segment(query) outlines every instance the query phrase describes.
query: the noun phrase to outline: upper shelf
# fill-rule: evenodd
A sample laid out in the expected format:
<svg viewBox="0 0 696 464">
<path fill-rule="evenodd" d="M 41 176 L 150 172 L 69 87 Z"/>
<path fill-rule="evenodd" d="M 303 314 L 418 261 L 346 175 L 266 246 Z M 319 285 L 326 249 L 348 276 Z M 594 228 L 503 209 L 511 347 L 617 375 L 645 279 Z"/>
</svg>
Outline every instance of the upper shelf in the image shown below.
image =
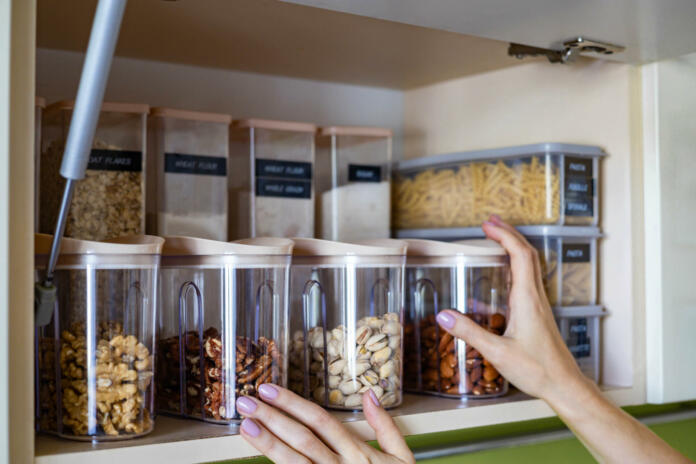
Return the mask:
<svg viewBox="0 0 696 464">
<path fill-rule="evenodd" d="M 489 71 L 519 64 L 519 60 L 507 56 L 507 43 L 444 31 L 271 0 L 138 0 L 128 2 L 116 52 L 119 56 L 319 80 L 398 89 L 406 89 L 467 75 Z M 97 0 L 71 0 L 69 9 L 63 0 L 38 0 L 37 46 L 46 48 L 85 51 Z"/>
</svg>

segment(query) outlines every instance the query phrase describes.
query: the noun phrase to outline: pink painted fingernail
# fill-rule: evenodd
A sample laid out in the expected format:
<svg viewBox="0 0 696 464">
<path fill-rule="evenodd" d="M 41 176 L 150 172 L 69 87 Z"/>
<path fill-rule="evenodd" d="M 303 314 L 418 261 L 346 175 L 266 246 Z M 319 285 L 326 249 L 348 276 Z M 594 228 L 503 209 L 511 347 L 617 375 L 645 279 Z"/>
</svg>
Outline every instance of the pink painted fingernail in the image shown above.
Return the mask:
<svg viewBox="0 0 696 464">
<path fill-rule="evenodd" d="M 241 428 L 245 433 L 254 438 L 260 436 L 261 431 L 260 427 L 252 419 L 246 418 L 241 422 Z"/>
<path fill-rule="evenodd" d="M 258 390 L 260 396 L 264 399 L 270 400 L 274 400 L 278 396 L 279 392 L 273 385 L 269 384 L 262 384 Z"/>
<path fill-rule="evenodd" d="M 440 312 L 436 317 L 437 321 L 442 327 L 446 329 L 450 329 L 454 327 L 455 323 L 456 322 L 454 317 L 448 313 L 444 312 Z"/>
<path fill-rule="evenodd" d="M 489 221 L 484 221 L 483 224 L 484 225 L 495 227 L 496 227 L 498 226 L 494 223 Z"/>
<path fill-rule="evenodd" d="M 372 389 L 369 389 L 368 392 L 367 392 L 370 399 L 375 405 L 379 407 L 380 405 L 380 403 L 375 393 Z"/>
<path fill-rule="evenodd" d="M 252 399 L 248 397 L 241 397 L 237 399 L 236 404 L 238 411 L 243 414 L 247 415 L 251 414 L 256 410 L 257 406 L 256 402 Z"/>
</svg>

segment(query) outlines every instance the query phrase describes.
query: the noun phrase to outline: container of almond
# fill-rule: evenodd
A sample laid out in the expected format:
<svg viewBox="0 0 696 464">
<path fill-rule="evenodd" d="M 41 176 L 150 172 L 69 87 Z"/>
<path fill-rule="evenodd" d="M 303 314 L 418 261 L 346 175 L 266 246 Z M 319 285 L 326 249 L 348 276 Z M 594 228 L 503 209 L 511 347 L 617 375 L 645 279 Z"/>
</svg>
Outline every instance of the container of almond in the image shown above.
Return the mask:
<svg viewBox="0 0 696 464">
<path fill-rule="evenodd" d="M 57 289 L 57 302 L 49 324 L 37 328 L 35 341 L 36 383 L 36 429 L 66 438 L 89 441 L 106 441 L 139 437 L 152 431 L 154 418 L 154 377 L 156 294 L 162 238 L 149 236 L 131 236 L 104 242 L 95 242 L 66 238 L 62 240 L 59 258 L 53 281 Z M 35 240 L 37 279 L 42 282 L 53 236 L 37 233 Z"/>
<path fill-rule="evenodd" d="M 459 339 L 455 339 L 436 324 L 436 316 L 440 310 L 453 309 L 462 313 L 491 332 L 500 335 L 505 332 L 508 318 L 508 294 L 509 272 L 508 258 L 504 250 L 496 243 L 488 240 L 479 240 L 462 243 L 450 243 L 426 240 L 407 240 L 408 250 L 405 278 L 405 316 L 404 343 L 407 348 L 405 355 L 405 386 L 408 391 L 455 398 L 486 398 L 504 395 L 508 390 L 508 383 L 487 360 L 474 347 Z"/>
<path fill-rule="evenodd" d="M 188 237 L 166 237 L 163 251 L 161 277 L 161 310 L 159 320 L 157 375 L 157 410 L 163 413 L 200 419 L 209 422 L 224 424 L 236 423 L 241 419 L 235 407 L 236 399 L 241 396 L 256 396 L 259 386 L 265 382 L 285 386 L 287 377 L 287 284 L 293 242 L 288 239 L 259 238 L 233 242 L 224 242 Z"/>
<path fill-rule="evenodd" d="M 371 389 L 384 408 L 397 407 L 402 401 L 403 320 L 402 299 L 406 242 L 386 239 L 358 243 L 344 243 L 313 239 L 294 239 L 291 278 L 291 311 L 295 316 L 290 321 L 289 386 L 291 390 L 326 407 L 345 410 L 362 410 L 362 395 Z"/>
</svg>

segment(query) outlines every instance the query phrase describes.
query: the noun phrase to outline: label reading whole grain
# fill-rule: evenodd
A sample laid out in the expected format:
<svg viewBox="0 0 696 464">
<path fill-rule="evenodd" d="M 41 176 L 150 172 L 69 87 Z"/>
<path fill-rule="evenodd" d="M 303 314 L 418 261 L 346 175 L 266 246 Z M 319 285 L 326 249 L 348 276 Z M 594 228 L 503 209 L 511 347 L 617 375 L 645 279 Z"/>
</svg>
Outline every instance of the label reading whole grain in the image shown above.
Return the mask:
<svg viewBox="0 0 696 464">
<path fill-rule="evenodd" d="M 142 153 L 138 151 L 96 149 L 92 149 L 90 155 L 87 167 L 88 170 L 116 171 L 135 172 L 142 172 Z"/>
<path fill-rule="evenodd" d="M 362 165 L 348 164 L 349 171 L 348 178 L 349 182 L 375 182 L 379 183 L 382 179 L 380 166 Z"/>
<path fill-rule="evenodd" d="M 586 244 L 564 244 L 562 248 L 562 262 L 567 263 L 583 263 L 590 262 L 591 257 L 590 252 L 590 244 L 584 243 Z"/>
<path fill-rule="evenodd" d="M 575 358 L 583 358 L 591 356 L 591 347 L 590 338 L 588 334 L 588 322 L 587 318 L 574 318 L 569 320 L 569 335 L 567 343 L 569 349 Z"/>
<path fill-rule="evenodd" d="M 594 193 L 593 162 L 593 158 L 581 158 L 565 157 L 565 214 L 569 216 L 594 216 Z"/>
<path fill-rule="evenodd" d="M 227 176 L 226 161 L 228 160 L 224 157 L 219 157 L 183 154 L 175 153 L 165 153 L 165 162 L 164 171 L 167 173 L 192 174 L 197 175 L 220 176 Z"/>
<path fill-rule="evenodd" d="M 256 195 L 268 197 L 280 197 L 300 199 L 311 199 L 311 182 L 307 181 L 301 181 L 277 179 L 256 178 Z"/>
</svg>

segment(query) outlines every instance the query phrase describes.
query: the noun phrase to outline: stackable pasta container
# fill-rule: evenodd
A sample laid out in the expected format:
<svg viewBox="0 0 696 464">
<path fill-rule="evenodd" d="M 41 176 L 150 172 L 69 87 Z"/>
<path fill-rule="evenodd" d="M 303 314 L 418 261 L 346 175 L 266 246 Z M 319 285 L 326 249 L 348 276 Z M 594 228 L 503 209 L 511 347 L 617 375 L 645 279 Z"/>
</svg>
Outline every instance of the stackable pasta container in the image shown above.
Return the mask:
<svg viewBox="0 0 696 464">
<path fill-rule="evenodd" d="M 425 240 L 408 240 L 406 271 L 404 344 L 406 348 L 404 362 L 405 368 L 406 390 L 455 398 L 486 398 L 504 395 L 508 390 L 508 383 L 487 360 L 474 347 L 442 330 L 436 322 L 438 312 L 445 309 L 452 309 L 460 312 L 491 332 L 501 335 L 505 332 L 508 316 L 509 262 L 505 252 L 497 243 L 487 240 L 471 241 L 465 244 L 459 244 Z"/>
<path fill-rule="evenodd" d="M 40 191 L 39 187 L 41 178 L 40 177 L 40 166 L 41 144 L 42 112 L 46 105 L 45 99 L 37 96 L 35 99 L 35 120 L 34 127 L 35 131 L 34 146 L 34 231 L 38 233 L 39 227 L 39 222 L 40 218 L 39 213 L 40 201 L 39 199 Z"/>
<path fill-rule="evenodd" d="M 158 377 L 157 410 L 161 412 L 224 424 L 236 423 L 241 419 L 235 407 L 236 399 L 243 395 L 255 396 L 261 383 L 272 383 L 285 386 L 287 377 L 288 323 L 288 282 L 292 240 L 264 238 L 230 243 L 185 237 L 167 237 L 163 251 L 161 277 L 161 308 L 159 322 L 157 373 Z"/>
<path fill-rule="evenodd" d="M 313 175 L 315 155 L 314 135 L 317 127 L 313 124 L 294 122 L 247 119 L 234 121 L 230 133 L 230 169 L 229 184 L 229 230 L 230 238 L 261 237 L 267 236 L 284 237 L 314 237 L 314 208 Z"/>
<path fill-rule="evenodd" d="M 601 318 L 606 315 L 601 306 L 584 306 L 586 307 L 554 308 L 554 315 L 562 336 L 569 350 L 577 362 L 582 372 L 589 378 L 596 382 L 600 381 L 600 365 L 601 353 L 600 326 Z"/>
<path fill-rule="evenodd" d="M 147 221 L 147 232 L 159 235 L 183 235 L 224 241 L 228 240 L 227 171 L 230 115 L 194 112 L 167 108 L 153 108 L 149 120 L 149 136 L 150 158 L 148 186 Z"/>
<path fill-rule="evenodd" d="M 598 222 L 599 174 L 600 160 L 605 154 L 599 147 L 551 143 L 487 150 L 458 153 L 414 159 L 398 163 L 395 168 L 392 211 L 394 229 L 446 228 L 478 226 L 492 214 L 496 214 L 513 225 L 578 225 L 595 226 Z"/>
<path fill-rule="evenodd" d="M 355 244 L 309 239 L 294 239 L 295 243 L 293 254 L 291 276 L 291 310 L 294 316 L 290 322 L 292 337 L 289 359 L 289 386 L 293 391 L 326 407 L 348 410 L 362 410 L 362 394 L 371 389 L 385 408 L 399 406 L 402 401 L 402 320 L 403 274 L 406 246 L 404 242 L 385 239 Z"/>
<path fill-rule="evenodd" d="M 57 300 L 50 324 L 37 328 L 35 344 L 36 382 L 36 427 L 38 431 L 56 434 L 65 438 L 94 441 L 126 439 L 144 435 L 152 431 L 154 416 L 154 382 L 155 328 L 160 255 L 163 239 L 150 236 L 132 236 L 105 242 L 95 242 L 64 238 L 54 277 L 57 293 Z M 35 240 L 37 280 L 42 280 L 50 251 L 52 236 L 38 233 Z"/>
<path fill-rule="evenodd" d="M 65 229 L 65 236 L 86 240 L 103 240 L 145 232 L 145 198 L 146 126 L 149 105 L 124 103 L 103 103 L 101 110 L 84 179 L 76 183 Z M 40 167 L 40 232 L 53 233 L 66 180 L 60 174 L 60 168 L 74 106 L 74 101 L 65 101 L 50 105 L 45 109 L 42 131 L 42 150 Z"/>
<path fill-rule="evenodd" d="M 352 241 L 365 239 L 388 238 L 390 234 L 391 147 L 392 133 L 389 129 L 366 127 L 334 127 L 320 127 L 316 137 L 317 151 L 316 169 L 317 173 L 317 238 L 341 241 Z"/>
</svg>

